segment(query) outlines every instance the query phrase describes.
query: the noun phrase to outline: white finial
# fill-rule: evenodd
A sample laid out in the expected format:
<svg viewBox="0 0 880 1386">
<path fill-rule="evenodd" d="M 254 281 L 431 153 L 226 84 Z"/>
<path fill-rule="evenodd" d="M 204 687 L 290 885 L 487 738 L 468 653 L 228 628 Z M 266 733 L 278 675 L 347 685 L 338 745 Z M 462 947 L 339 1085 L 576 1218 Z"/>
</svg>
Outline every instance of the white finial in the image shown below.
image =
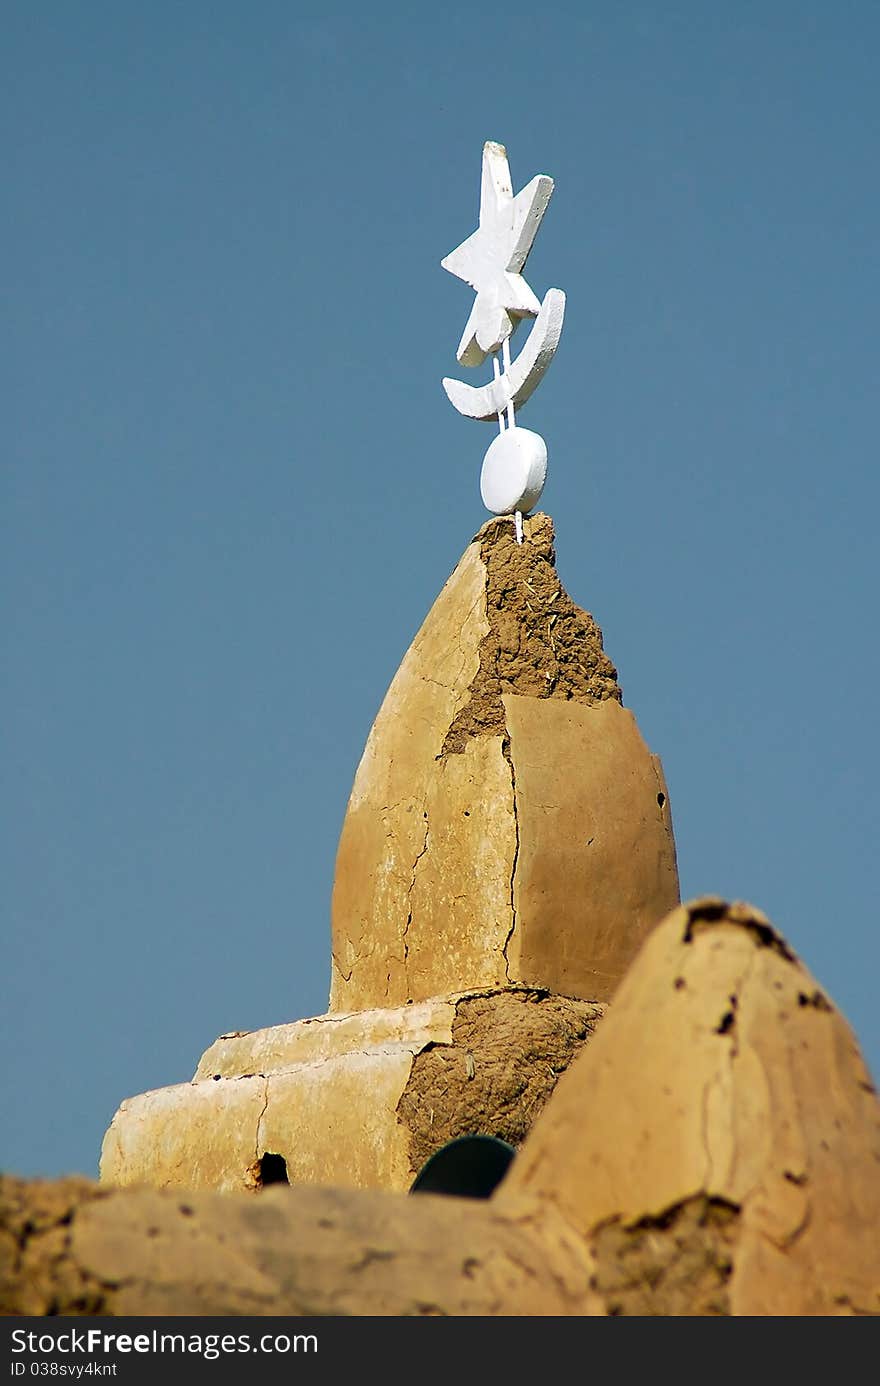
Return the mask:
<svg viewBox="0 0 880 1386">
<path fill-rule="evenodd" d="M 515 514 L 517 542 L 522 542 L 522 516 L 537 504 L 546 478 L 547 448 L 538 434 L 516 427 L 514 411 L 532 394 L 553 358 L 562 328 L 566 296 L 558 289 L 550 289 L 541 304 L 521 274 L 554 186 L 551 178 L 540 174 L 514 197 L 505 147 L 491 141 L 484 144 L 479 228 L 440 264 L 473 287 L 477 295 L 456 355 L 465 366 L 476 366 L 492 355 L 494 380 L 478 388 L 447 378 L 442 383 L 454 407 L 463 415 L 487 421 L 497 419 L 500 431 L 484 457 L 480 491 L 486 508 L 497 514 Z M 528 315 L 537 319 L 519 357 L 511 364 L 509 340 L 520 320 Z M 498 349 L 503 350 L 503 372 L 498 363 Z"/>
</svg>

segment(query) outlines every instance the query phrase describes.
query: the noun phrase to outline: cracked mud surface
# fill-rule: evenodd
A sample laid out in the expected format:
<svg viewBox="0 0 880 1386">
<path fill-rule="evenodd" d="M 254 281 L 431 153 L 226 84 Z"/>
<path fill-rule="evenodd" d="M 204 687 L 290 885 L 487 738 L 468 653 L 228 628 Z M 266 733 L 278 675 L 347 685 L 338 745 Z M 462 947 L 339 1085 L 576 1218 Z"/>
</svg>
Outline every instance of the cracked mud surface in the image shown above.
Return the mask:
<svg viewBox="0 0 880 1386">
<path fill-rule="evenodd" d="M 410 1129 L 410 1163 L 414 1176 L 429 1157 L 447 1141 L 464 1134 L 494 1135 L 518 1147 L 550 1096 L 557 1081 L 591 1035 L 603 1008 L 588 1003 L 537 991 L 522 991 L 466 998 L 458 1003 L 450 1045 L 430 1045 L 417 1056 L 397 1110 L 397 1119 Z"/>
<path fill-rule="evenodd" d="M 508 737 L 502 744 L 502 753 L 509 768 L 511 783 L 511 808 L 514 836 L 514 840 L 509 889 L 509 899 L 510 921 L 508 931 L 502 947 L 505 976 L 508 982 L 513 982 L 510 973 L 510 961 L 509 948 L 516 932 L 517 922 L 516 895 L 516 876 L 520 852 L 520 831 L 515 768 L 510 750 L 510 742 Z"/>
<path fill-rule="evenodd" d="M 525 542 L 518 546 L 509 516 L 488 521 L 469 545 L 406 653 L 376 716 L 359 765 L 340 835 L 333 889 L 331 1011 L 393 1006 L 439 994 L 523 982 L 594 1000 L 609 996 L 619 974 L 619 956 L 678 899 L 670 825 L 657 819 L 667 791 L 654 771 L 643 785 L 642 764 L 650 756 L 622 703 L 615 667 L 604 652 L 600 626 L 566 594 L 556 571 L 552 520 L 541 513 L 525 519 Z M 619 831 L 609 831 L 587 857 L 577 836 L 546 825 L 560 804 L 559 793 L 577 801 L 578 820 L 610 798 L 607 821 L 629 833 L 618 854 L 627 873 L 634 850 L 640 863 L 630 891 L 618 889 L 613 859 Z M 614 910 L 626 912 L 626 946 L 585 960 L 589 945 L 555 946 L 555 939 L 590 914 L 592 938 L 605 939 Z M 553 864 L 577 857 L 581 874 L 567 904 L 552 893 Z M 529 719 L 528 748 L 541 748 L 533 764 L 516 743 L 517 727 Z M 520 812 L 520 787 L 532 813 L 530 827 Z M 591 910 L 591 881 L 606 892 Z M 606 761 L 616 755 L 621 765 L 608 776 Z M 541 927 L 524 934 L 542 910 Z M 608 714 L 623 718 L 607 729 Z M 546 943 L 535 951 L 538 931 Z"/>
<path fill-rule="evenodd" d="M 526 542 L 518 546 L 509 517 L 500 517 L 485 524 L 479 533 L 480 553 L 487 572 L 486 602 L 490 630 L 481 643 L 479 668 L 468 690 L 468 698 L 449 726 L 441 755 L 460 753 L 472 736 L 506 734 L 502 695 L 515 694 L 541 698 L 552 697 L 594 704 L 609 698 L 622 702 L 616 669 L 604 651 L 602 633 L 591 615 L 574 604 L 556 574 L 553 523 L 547 515 L 540 513 L 525 520 Z"/>
</svg>

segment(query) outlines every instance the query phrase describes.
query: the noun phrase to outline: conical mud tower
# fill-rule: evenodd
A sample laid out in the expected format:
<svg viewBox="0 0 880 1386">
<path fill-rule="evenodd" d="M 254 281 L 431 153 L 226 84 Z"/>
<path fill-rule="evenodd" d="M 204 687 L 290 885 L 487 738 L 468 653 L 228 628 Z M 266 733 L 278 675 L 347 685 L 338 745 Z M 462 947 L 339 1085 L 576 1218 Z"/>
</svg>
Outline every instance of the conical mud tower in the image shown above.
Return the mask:
<svg viewBox="0 0 880 1386">
<path fill-rule="evenodd" d="M 465 552 L 404 658 L 368 737 L 342 830 L 333 895 L 332 1005 L 328 1015 L 251 1033 L 224 1035 L 204 1053 L 193 1080 L 123 1102 L 105 1138 L 101 1169 L 105 1181 L 233 1190 L 256 1189 L 270 1179 L 404 1189 L 427 1158 L 453 1136 L 488 1133 L 518 1147 L 561 1073 L 587 1039 L 644 936 L 679 899 L 666 783 L 622 698 L 598 625 L 565 593 L 554 567 L 552 522 L 542 514 L 526 519 L 522 544 L 509 517 L 489 520 Z"/>
<path fill-rule="evenodd" d="M 543 513 L 525 520 L 525 542 L 518 544 L 509 518 L 488 521 L 464 554 L 403 661 L 372 728 L 353 788 L 339 849 L 333 899 L 332 1011 L 403 1003 L 466 987 L 523 985 L 593 1000 L 607 1000 L 646 933 L 679 899 L 667 790 L 659 760 L 648 752 L 632 714 L 623 708 L 616 675 L 592 616 L 576 607 L 561 585 L 554 564 L 552 522 Z"/>
</svg>

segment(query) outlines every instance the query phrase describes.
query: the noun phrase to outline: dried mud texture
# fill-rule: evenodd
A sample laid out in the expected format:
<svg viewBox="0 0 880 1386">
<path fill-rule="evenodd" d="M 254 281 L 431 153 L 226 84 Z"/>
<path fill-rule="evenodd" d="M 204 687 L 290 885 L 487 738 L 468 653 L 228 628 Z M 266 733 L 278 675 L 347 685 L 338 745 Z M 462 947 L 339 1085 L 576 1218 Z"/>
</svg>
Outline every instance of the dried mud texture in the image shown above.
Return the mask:
<svg viewBox="0 0 880 1386">
<path fill-rule="evenodd" d="M 414 1060 L 412 1071 L 397 1109 L 397 1119 L 409 1131 L 411 1171 L 414 1176 L 429 1157 L 445 1143 L 458 1136 L 476 1134 L 497 1136 L 518 1148 L 553 1091 L 558 1078 L 577 1055 L 603 1013 L 601 1007 L 542 991 L 516 991 L 463 998 L 457 1005 L 450 1044 L 428 1045 Z"/>
<path fill-rule="evenodd" d="M 501 1315 L 564 1316 L 600 1312 L 589 1288 L 586 1249 L 563 1227 L 544 1217 L 512 1221 L 486 1203 L 421 1195 L 418 1199 L 375 1192 L 272 1188 L 251 1199 L 207 1192 L 185 1196 L 145 1189 L 102 1191 L 82 1180 L 46 1185 L 5 1178 L 0 1179 L 0 1245 L 5 1255 L 0 1290 L 0 1314 L 36 1316 L 55 1314 L 125 1316 L 251 1315 L 344 1316 Z"/>
<path fill-rule="evenodd" d="M 506 735 L 506 722 L 502 696 L 512 694 L 540 698 L 552 697 L 594 704 L 609 698 L 622 702 L 616 669 L 604 651 L 602 631 L 589 613 L 576 606 L 563 588 L 555 569 L 554 530 L 550 516 L 540 513 L 525 519 L 525 543 L 518 545 L 510 517 L 499 517 L 487 522 L 476 536 L 487 577 L 486 606 L 489 628 L 479 647 L 479 666 L 468 691 L 468 700 L 455 716 L 446 735 L 441 755 L 461 753 L 474 736 Z"/>
<path fill-rule="evenodd" d="M 693 1199 L 720 1201 L 737 1214 L 727 1225 L 732 1263 L 727 1289 L 731 1314 L 748 1316 L 879 1314 L 880 1304 L 880 1104 L 851 1029 L 767 918 L 751 907 L 710 898 L 677 909 L 649 935 L 592 1042 L 563 1077 L 496 1196 L 500 1203 L 531 1198 L 550 1202 L 587 1240 L 617 1236 L 601 1230 L 615 1224 L 624 1239 L 652 1220 L 655 1249 L 664 1238 L 674 1261 L 679 1209 Z M 702 1231 L 711 1256 L 718 1232 L 710 1221 Z M 616 1245 L 619 1260 L 630 1241 Z"/>
<path fill-rule="evenodd" d="M 733 1250 L 739 1209 L 723 1201 L 700 1196 L 685 1201 L 658 1217 L 647 1217 L 625 1227 L 617 1220 L 599 1226 L 590 1241 L 597 1267 L 591 1281 L 609 1316 L 718 1316 L 730 1314 L 729 1282 L 733 1266 Z"/>
<path fill-rule="evenodd" d="M 533 990 L 511 990 L 449 995 L 397 1008 L 331 1016 L 220 1038 L 203 1057 L 193 1082 L 146 1093 L 123 1102 L 104 1138 L 100 1180 L 118 1186 L 147 1185 L 155 1188 L 254 1193 L 265 1154 L 282 1158 L 290 1184 L 407 1191 L 425 1158 L 454 1134 L 495 1133 L 518 1145 L 563 1071 L 602 1015 L 602 1007 Z"/>
<path fill-rule="evenodd" d="M 101 1314 L 105 1312 L 106 1286 L 70 1254 L 74 1211 L 103 1196 L 95 1185 L 83 1178 L 73 1177 L 54 1182 L 22 1180 L 0 1176 L 0 1314 L 21 1316 Z"/>
</svg>

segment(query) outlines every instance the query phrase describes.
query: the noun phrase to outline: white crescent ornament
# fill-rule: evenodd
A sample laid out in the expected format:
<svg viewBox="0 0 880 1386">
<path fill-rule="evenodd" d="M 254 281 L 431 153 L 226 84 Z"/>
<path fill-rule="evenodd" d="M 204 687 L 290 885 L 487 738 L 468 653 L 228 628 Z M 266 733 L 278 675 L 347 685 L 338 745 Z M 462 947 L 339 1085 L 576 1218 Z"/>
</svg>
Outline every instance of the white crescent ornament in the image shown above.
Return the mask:
<svg viewBox="0 0 880 1386">
<path fill-rule="evenodd" d="M 511 402 L 518 409 L 526 402 L 542 379 L 554 357 L 562 331 L 566 299 L 563 291 L 552 287 L 545 296 L 537 318 L 522 349 L 505 373 L 483 386 L 473 386 L 453 378 L 443 378 L 442 383 L 448 398 L 458 412 L 467 417 L 493 423 Z"/>
</svg>

